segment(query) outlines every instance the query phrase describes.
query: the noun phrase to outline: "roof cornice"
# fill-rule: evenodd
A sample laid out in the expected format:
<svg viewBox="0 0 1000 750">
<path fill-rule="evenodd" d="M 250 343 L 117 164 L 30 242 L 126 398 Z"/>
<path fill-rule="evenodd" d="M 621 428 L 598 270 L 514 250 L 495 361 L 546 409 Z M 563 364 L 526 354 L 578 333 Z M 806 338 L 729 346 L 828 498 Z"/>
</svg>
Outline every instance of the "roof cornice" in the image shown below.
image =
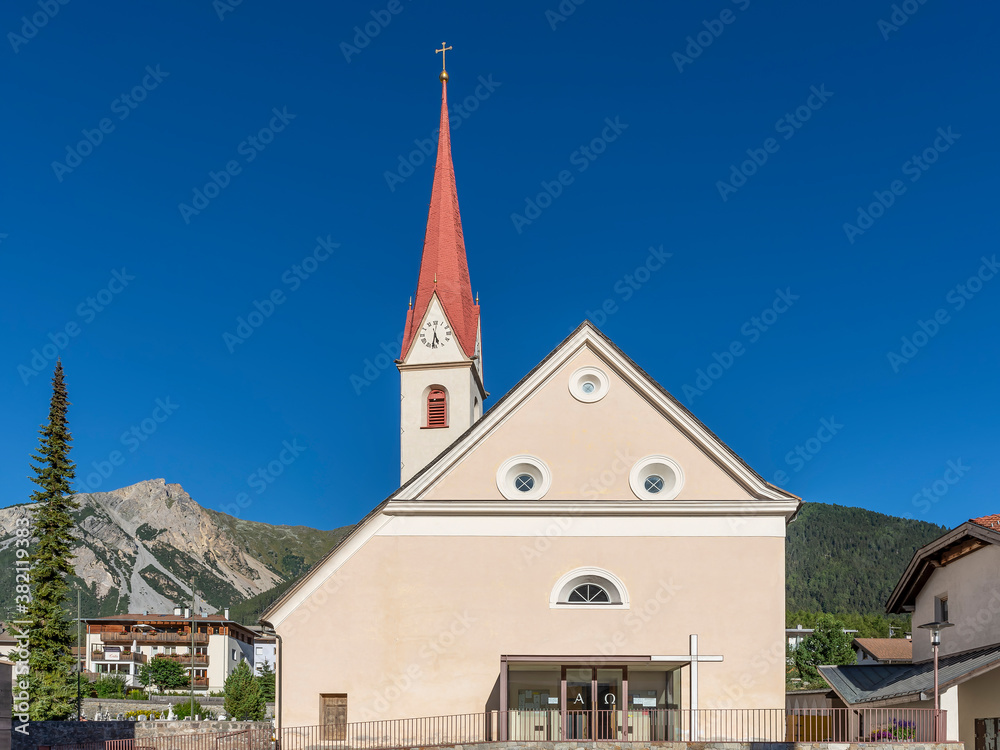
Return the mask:
<svg viewBox="0 0 1000 750">
<path fill-rule="evenodd" d="M 944 534 L 916 551 L 889 598 L 887 602 L 886 609 L 889 614 L 899 614 L 904 612 L 904 607 L 914 604 L 917 595 L 935 569 L 952 563 L 964 556 L 986 546 L 1000 544 L 1000 531 L 969 521 Z M 969 545 L 963 552 L 962 543 L 973 539 L 982 543 Z M 952 556 L 948 557 L 950 551 Z"/>
</svg>

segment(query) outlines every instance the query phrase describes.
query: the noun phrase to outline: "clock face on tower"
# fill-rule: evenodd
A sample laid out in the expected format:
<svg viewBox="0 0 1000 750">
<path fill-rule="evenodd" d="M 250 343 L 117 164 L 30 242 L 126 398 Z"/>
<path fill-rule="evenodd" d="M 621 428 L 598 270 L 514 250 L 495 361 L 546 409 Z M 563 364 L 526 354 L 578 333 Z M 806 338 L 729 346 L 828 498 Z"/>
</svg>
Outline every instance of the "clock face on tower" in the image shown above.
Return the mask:
<svg viewBox="0 0 1000 750">
<path fill-rule="evenodd" d="M 451 339 L 452 331 L 448 324 L 437 320 L 433 320 L 426 323 L 420 333 L 420 339 L 424 345 L 432 349 L 440 348 Z"/>
</svg>

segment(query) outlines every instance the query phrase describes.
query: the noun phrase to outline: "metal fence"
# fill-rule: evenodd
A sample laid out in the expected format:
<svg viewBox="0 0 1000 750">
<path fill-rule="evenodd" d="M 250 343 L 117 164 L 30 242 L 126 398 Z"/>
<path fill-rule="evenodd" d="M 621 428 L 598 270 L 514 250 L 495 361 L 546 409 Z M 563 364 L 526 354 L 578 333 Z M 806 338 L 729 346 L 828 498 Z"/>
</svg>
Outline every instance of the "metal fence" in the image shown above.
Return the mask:
<svg viewBox="0 0 1000 750">
<path fill-rule="evenodd" d="M 934 709 L 875 708 L 871 709 L 709 709 L 691 710 L 669 709 L 557 711 L 488 711 L 483 713 L 282 728 L 280 750 L 377 750 L 505 741 L 526 742 L 586 741 L 591 742 L 665 741 L 678 742 L 935 742 Z"/>
</svg>

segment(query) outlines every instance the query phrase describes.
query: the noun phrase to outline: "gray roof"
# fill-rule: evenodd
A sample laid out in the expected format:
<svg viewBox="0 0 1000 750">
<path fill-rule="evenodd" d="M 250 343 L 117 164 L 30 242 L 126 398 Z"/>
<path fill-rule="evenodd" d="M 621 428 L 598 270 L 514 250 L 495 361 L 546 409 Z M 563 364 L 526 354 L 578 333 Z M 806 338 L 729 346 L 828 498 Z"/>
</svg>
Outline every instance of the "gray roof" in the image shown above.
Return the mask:
<svg viewBox="0 0 1000 750">
<path fill-rule="evenodd" d="M 888 700 L 933 691 L 933 660 L 913 664 L 832 666 L 823 666 L 819 668 L 823 676 L 839 696 L 849 705 Z M 1000 643 L 991 646 L 939 658 L 939 682 L 942 689 L 962 682 L 982 672 L 1000 666 Z"/>
</svg>

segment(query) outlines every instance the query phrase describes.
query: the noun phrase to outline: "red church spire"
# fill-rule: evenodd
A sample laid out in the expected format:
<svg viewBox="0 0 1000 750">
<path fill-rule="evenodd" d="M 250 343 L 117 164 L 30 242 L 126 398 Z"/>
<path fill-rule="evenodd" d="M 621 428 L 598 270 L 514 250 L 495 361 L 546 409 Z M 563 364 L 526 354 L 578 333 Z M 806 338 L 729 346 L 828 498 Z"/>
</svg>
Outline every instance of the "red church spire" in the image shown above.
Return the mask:
<svg viewBox="0 0 1000 750">
<path fill-rule="evenodd" d="M 431 198 L 415 301 L 407 316 L 400 358 L 405 358 L 411 347 L 433 295 L 436 293 L 461 348 L 470 359 L 474 354 L 478 327 L 479 307 L 473 299 L 460 215 L 451 151 L 447 99 L 447 73 L 443 69 L 439 77 L 442 83 L 442 96 L 438 150 Z"/>
</svg>

